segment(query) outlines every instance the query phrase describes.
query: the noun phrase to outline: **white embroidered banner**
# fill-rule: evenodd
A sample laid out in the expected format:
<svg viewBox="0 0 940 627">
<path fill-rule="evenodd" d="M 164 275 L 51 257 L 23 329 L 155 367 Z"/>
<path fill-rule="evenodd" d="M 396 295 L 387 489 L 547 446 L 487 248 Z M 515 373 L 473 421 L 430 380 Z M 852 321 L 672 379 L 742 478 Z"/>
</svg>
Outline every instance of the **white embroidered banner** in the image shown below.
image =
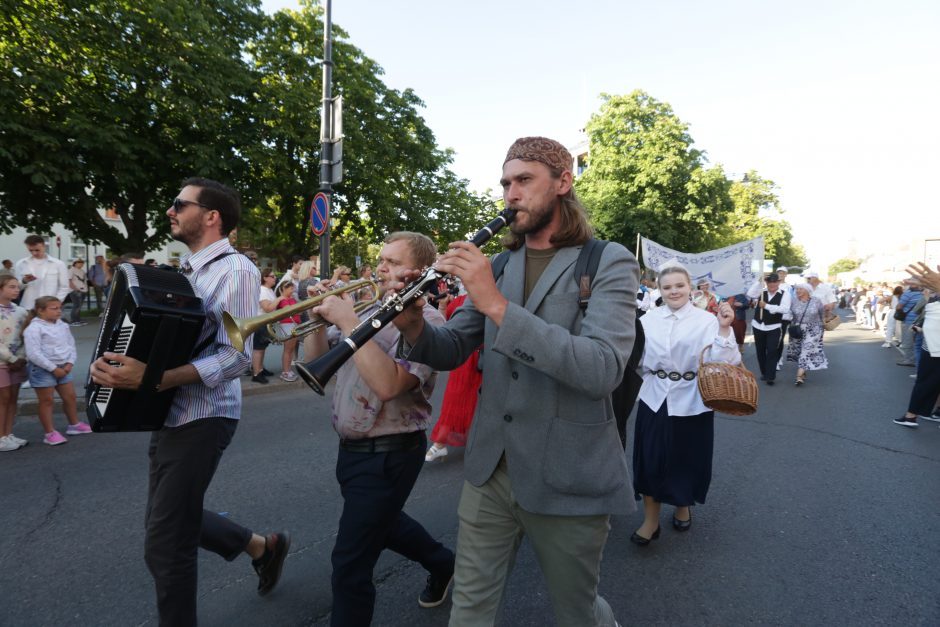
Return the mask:
<svg viewBox="0 0 940 627">
<path fill-rule="evenodd" d="M 725 298 L 744 292 L 761 277 L 760 269 L 763 263 L 764 251 L 764 241 L 762 236 L 724 248 L 696 254 L 685 253 L 667 248 L 649 239 L 642 237 L 642 263 L 646 267 L 656 271 L 664 263 L 672 259 L 678 260 L 689 272 L 693 280 L 693 289 L 696 282 L 704 278 L 711 282 L 711 291 Z"/>
</svg>

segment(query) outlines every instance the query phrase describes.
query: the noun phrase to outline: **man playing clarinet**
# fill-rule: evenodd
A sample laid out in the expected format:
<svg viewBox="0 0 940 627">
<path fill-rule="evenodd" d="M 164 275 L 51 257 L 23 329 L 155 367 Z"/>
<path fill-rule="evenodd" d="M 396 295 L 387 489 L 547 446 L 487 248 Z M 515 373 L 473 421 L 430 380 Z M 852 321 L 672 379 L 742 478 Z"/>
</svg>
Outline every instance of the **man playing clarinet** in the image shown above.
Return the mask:
<svg viewBox="0 0 940 627">
<path fill-rule="evenodd" d="M 558 626 L 615 626 L 612 608 L 597 593 L 601 556 L 608 535 L 610 514 L 633 511 L 632 489 L 610 397 L 622 378 L 633 345 L 638 264 L 623 246 L 612 242 L 604 248 L 591 289 L 589 305 L 582 313 L 574 270 L 582 245 L 592 236 L 585 211 L 572 190 L 572 156 L 559 142 L 539 137 L 517 139 L 504 160 L 501 183 L 506 206 L 518 210 L 505 246 L 512 251 L 501 275 L 494 279 L 489 259 L 469 242 L 455 242 L 434 267 L 461 278 L 469 297 L 444 326 L 429 325 L 413 307 L 394 320 L 403 333 L 405 358 L 443 370 L 456 368 L 482 343 L 483 384 L 465 455 L 466 480 L 458 509 L 459 527 L 451 625 L 494 625 L 504 587 L 522 536 L 528 536 L 545 576 Z"/>
<path fill-rule="evenodd" d="M 333 605 L 330 623 L 337 627 L 369 626 L 373 615 L 375 588 L 372 579 L 373 569 L 382 551 L 388 548 L 422 565 L 428 572 L 427 584 L 417 600 L 422 607 L 436 607 L 444 601 L 453 576 L 454 553 L 432 538 L 422 526 L 402 511 L 424 463 L 427 445 L 425 431 L 433 418 L 430 400 L 437 374 L 427 365 L 394 358 L 400 332 L 389 324 L 358 348 L 353 357 L 338 370 L 333 398 L 333 425 L 340 438 L 336 472 L 344 502 L 332 558 L 332 583 Z M 376 270 L 379 278 L 387 287 L 392 279 L 399 280 L 403 272 L 430 266 L 437 258 L 434 243 L 424 235 L 399 231 L 386 237 Z M 347 338 L 360 322 L 351 297 L 329 296 L 311 312 L 329 321 Z M 426 306 L 419 312 L 430 327 L 443 324 L 443 316 L 434 307 Z M 326 333 L 317 333 L 316 355 L 327 351 Z M 377 304 L 359 314 L 365 319 L 379 309 Z"/>
</svg>

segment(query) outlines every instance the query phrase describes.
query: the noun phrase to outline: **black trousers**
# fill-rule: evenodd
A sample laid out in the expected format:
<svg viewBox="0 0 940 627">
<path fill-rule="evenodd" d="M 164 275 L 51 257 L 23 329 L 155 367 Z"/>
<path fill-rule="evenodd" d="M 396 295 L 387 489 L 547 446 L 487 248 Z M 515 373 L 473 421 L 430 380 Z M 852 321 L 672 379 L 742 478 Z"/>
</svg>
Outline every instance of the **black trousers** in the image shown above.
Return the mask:
<svg viewBox="0 0 940 627">
<path fill-rule="evenodd" d="M 427 439 L 423 437 L 411 450 L 378 453 L 352 452 L 340 449 L 337 457 L 336 474 L 344 501 L 336 542 L 332 555 L 332 583 L 333 605 L 330 624 L 336 627 L 368 626 L 372 619 L 375 596 L 375 589 L 372 579 L 374 567 L 382 551 L 388 548 L 421 565 L 430 572 L 445 574 L 453 571 L 454 553 L 432 538 L 422 526 L 402 511 L 423 465 Z"/>
<path fill-rule="evenodd" d="M 779 356 L 783 355 L 785 341 L 787 340 L 788 327 L 790 326 L 791 322 L 790 320 L 783 320 L 781 324 L 780 331 L 779 347 L 778 362 L 779 360 Z"/>
<path fill-rule="evenodd" d="M 930 416 L 936 406 L 940 392 L 940 357 L 932 357 L 928 351 L 924 350 L 921 354 L 914 387 L 911 393 L 908 409 L 909 412 L 922 416 Z"/>
<path fill-rule="evenodd" d="M 774 381 L 776 374 L 776 366 L 780 356 L 781 340 L 781 332 L 780 328 L 768 331 L 752 328 L 758 363 L 761 374 L 766 381 Z"/>
<path fill-rule="evenodd" d="M 145 560 L 155 583 L 160 626 L 182 627 L 196 625 L 197 561 L 199 547 L 212 551 L 231 561 L 245 549 L 251 537 L 251 531 L 220 515 L 203 509 L 204 496 L 224 451 L 230 442 L 237 426 L 237 420 L 222 418 L 205 418 L 174 428 L 164 428 L 152 434 L 149 451 L 150 463 L 148 499 L 145 520 Z"/>
</svg>

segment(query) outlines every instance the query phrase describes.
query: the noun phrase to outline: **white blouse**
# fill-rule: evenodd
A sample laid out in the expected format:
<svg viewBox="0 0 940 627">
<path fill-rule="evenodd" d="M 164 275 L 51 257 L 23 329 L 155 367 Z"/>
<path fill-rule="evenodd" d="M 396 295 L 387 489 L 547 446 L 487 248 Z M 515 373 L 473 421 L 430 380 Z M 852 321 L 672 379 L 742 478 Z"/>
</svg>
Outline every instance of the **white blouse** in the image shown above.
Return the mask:
<svg viewBox="0 0 940 627">
<path fill-rule="evenodd" d="M 654 411 L 658 411 L 664 401 L 668 400 L 669 416 L 686 416 L 699 414 L 710 410 L 703 404 L 695 379 L 674 381 L 668 378 L 661 378 L 654 373 L 659 370 L 682 373 L 698 371 L 700 353 L 707 346 L 712 347 L 705 357 L 706 361 L 719 361 L 736 365 L 741 363 L 741 356 L 732 333 L 727 337 L 719 336 L 719 323 L 715 315 L 697 308 L 691 302 L 674 312 L 667 306 L 653 309 L 640 319 L 646 337 L 642 365 L 643 382 L 638 398 Z"/>
</svg>

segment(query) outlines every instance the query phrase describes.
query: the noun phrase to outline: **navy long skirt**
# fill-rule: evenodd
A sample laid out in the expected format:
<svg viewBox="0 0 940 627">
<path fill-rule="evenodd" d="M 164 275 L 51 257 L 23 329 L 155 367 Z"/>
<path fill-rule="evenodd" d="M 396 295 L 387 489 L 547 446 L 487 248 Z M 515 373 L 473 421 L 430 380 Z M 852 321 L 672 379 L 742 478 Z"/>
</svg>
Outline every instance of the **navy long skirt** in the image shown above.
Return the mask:
<svg viewBox="0 0 940 627">
<path fill-rule="evenodd" d="M 642 494 L 660 502 L 682 507 L 705 502 L 711 479 L 714 435 L 714 413 L 709 411 L 693 416 L 669 416 L 667 400 L 656 413 L 641 400 L 638 405 L 634 439 L 633 462 L 634 489 L 638 500 Z"/>
</svg>

